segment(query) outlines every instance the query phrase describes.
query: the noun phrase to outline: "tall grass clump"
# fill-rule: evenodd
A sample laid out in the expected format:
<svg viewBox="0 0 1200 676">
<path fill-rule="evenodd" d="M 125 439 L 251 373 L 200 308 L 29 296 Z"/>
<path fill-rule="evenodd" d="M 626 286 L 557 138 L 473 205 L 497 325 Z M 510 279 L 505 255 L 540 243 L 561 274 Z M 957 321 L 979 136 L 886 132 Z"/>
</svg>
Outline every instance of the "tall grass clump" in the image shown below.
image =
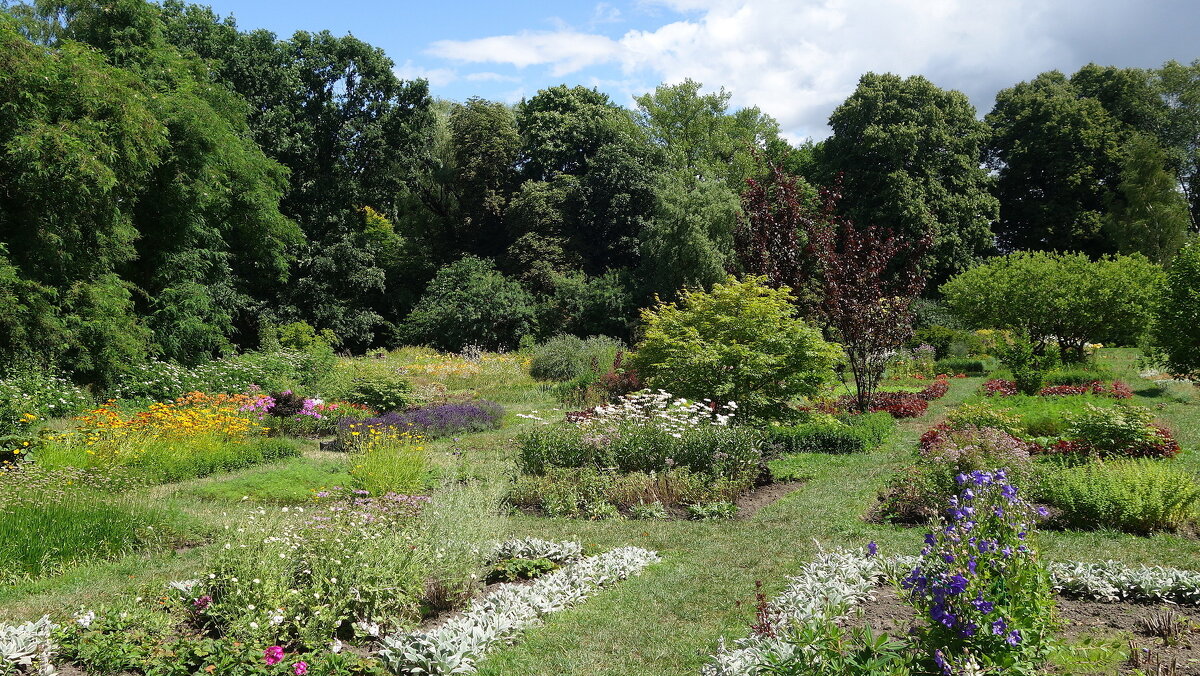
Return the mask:
<svg viewBox="0 0 1200 676">
<path fill-rule="evenodd" d="M 187 539 L 197 530 L 195 524 L 180 513 L 136 493 L 142 484 L 130 476 L 78 469 L 48 470 L 31 463 L 23 463 L 0 472 L 0 582 L 39 578 L 58 574 L 70 567 L 101 559 L 107 559 L 149 548 L 171 546 Z"/>
<path fill-rule="evenodd" d="M 573 380 L 589 373 L 594 373 L 598 377 L 612 364 L 618 353 L 626 348 L 620 340 L 604 336 L 594 336 L 584 339 L 571 335 L 557 335 L 539 344 L 533 349 L 530 365 L 530 375 L 538 380 L 559 382 Z"/>
</svg>

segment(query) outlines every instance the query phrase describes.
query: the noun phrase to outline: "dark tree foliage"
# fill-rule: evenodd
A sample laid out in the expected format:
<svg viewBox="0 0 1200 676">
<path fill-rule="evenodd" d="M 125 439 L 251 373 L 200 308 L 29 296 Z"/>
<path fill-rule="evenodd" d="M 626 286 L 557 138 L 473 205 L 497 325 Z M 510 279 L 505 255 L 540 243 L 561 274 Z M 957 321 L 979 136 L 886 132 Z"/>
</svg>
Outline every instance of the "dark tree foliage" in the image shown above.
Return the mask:
<svg viewBox="0 0 1200 676">
<path fill-rule="evenodd" d="M 742 213 L 734 237 L 737 266 L 745 273 L 763 276 L 773 288 L 789 287 L 802 305 L 811 305 L 815 298 L 816 266 L 811 252 L 809 238 L 813 214 L 817 207 L 817 192 L 802 178 L 785 173 L 779 166 L 771 164 L 764 179 L 749 179 L 741 197 Z"/>
<path fill-rule="evenodd" d="M 819 262 L 822 279 L 821 314 L 833 339 L 842 345 L 856 386 L 854 401 L 860 413 L 868 410 L 892 353 L 912 334 L 912 304 L 924 289 L 926 281 L 920 262 L 931 243 L 932 237 L 914 240 L 903 239 L 894 233 L 869 224 L 858 225 L 838 214 L 837 204 L 842 196 L 834 190 L 825 190 L 824 194 L 823 217 L 810 229 L 811 247 Z"/>
<path fill-rule="evenodd" d="M 831 184 L 837 176 L 853 199 L 839 205 L 850 220 L 893 231 L 898 237 L 916 241 L 930 236 L 933 241 L 924 262 L 932 279 L 941 280 L 969 267 L 994 249 L 991 225 L 998 213 L 998 202 L 991 192 L 991 179 L 981 165 L 988 131 L 964 93 L 940 89 L 924 77 L 868 73 L 861 78 L 855 92 L 829 116 L 833 134 L 822 144 L 818 156 L 823 184 Z"/>
<path fill-rule="evenodd" d="M 420 300 L 405 321 L 405 337 L 413 343 L 429 345 L 442 350 L 459 351 L 470 344 L 489 350 L 515 349 L 523 337 L 533 334 L 535 327 L 535 299 L 517 283 L 496 270 L 492 262 L 470 256 L 466 257 L 441 269 L 429 284 Z"/>
</svg>

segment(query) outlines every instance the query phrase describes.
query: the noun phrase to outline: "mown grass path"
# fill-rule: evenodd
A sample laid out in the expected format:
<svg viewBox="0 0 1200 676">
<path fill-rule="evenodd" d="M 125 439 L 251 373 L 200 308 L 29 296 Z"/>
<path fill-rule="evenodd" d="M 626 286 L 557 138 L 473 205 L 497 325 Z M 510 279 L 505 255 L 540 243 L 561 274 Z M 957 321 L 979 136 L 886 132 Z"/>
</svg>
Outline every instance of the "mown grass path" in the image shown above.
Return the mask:
<svg viewBox="0 0 1200 676">
<path fill-rule="evenodd" d="M 921 536 L 917 531 L 870 524 L 862 519 L 887 477 L 906 461 L 921 433 L 949 407 L 954 406 L 978 387 L 980 379 L 956 380 L 946 397 L 934 402 L 924 417 L 902 421 L 887 443 L 871 454 L 847 456 L 814 455 L 810 466 L 814 477 L 798 490 L 758 512 L 751 520 L 726 522 L 579 521 L 575 520 L 523 518 L 517 526 L 522 533 L 553 538 L 574 539 L 603 548 L 632 544 L 658 550 L 665 561 L 572 611 L 553 616 L 518 644 L 487 658 L 480 672 L 486 675 L 679 675 L 696 673 L 722 637 L 734 638 L 745 634 L 754 612 L 755 580 L 761 580 L 768 596 L 781 590 L 787 577 L 813 556 L 817 545 L 861 547 L 873 539 L 885 550 L 909 551 Z"/>
<path fill-rule="evenodd" d="M 551 676 L 668 676 L 696 674 L 721 640 L 744 636 L 753 617 L 755 581 L 762 581 L 768 597 L 780 591 L 793 573 L 814 555 L 817 547 L 861 547 L 873 539 L 883 552 L 916 553 L 923 530 L 870 523 L 863 519 L 890 475 L 909 461 L 921 434 L 953 407 L 976 394 L 983 379 L 955 379 L 946 397 L 932 403 L 926 416 L 901 421 L 888 442 L 872 453 L 852 456 L 813 455 L 810 465 L 814 478 L 792 494 L 760 511 L 751 520 L 720 523 L 622 521 L 585 522 L 565 519 L 522 518 L 517 525 L 521 533 L 551 538 L 574 539 L 603 548 L 631 544 L 659 550 L 665 561 L 573 610 L 550 616 L 546 624 L 529 632 L 521 642 L 487 658 L 479 671 L 486 676 L 532 675 Z M 1050 559 L 1117 559 L 1196 568 L 1200 562 L 1200 542 L 1171 536 L 1143 538 L 1111 533 L 1045 533 L 1042 548 Z"/>
</svg>

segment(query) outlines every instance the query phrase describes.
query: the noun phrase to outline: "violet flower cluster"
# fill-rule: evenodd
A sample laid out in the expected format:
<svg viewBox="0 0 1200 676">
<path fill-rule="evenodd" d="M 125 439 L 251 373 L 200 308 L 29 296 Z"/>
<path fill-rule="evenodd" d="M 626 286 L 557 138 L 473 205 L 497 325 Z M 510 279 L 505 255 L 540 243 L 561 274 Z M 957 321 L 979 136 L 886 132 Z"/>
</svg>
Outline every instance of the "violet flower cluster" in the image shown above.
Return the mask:
<svg viewBox="0 0 1200 676">
<path fill-rule="evenodd" d="M 1016 670 L 1027 668 L 1043 659 L 1052 606 L 1049 578 L 1029 540 L 1035 513 L 1042 513 L 1020 497 L 1005 469 L 956 475 L 959 494 L 950 498 L 945 518 L 935 522 L 933 532 L 927 534 L 921 560 L 901 582 L 916 607 L 927 615 L 926 644 L 930 647 L 934 661 L 944 674 L 953 674 L 970 664 Z"/>
<path fill-rule="evenodd" d="M 453 403 L 429 406 L 403 411 L 391 412 L 380 416 L 361 419 L 344 418 L 338 422 L 339 436 L 348 433 L 352 427 L 359 428 L 392 429 L 411 432 L 426 438 L 446 437 L 458 434 L 483 431 L 499 427 L 504 414 L 504 408 L 496 403 L 484 400 L 464 403 Z"/>
</svg>

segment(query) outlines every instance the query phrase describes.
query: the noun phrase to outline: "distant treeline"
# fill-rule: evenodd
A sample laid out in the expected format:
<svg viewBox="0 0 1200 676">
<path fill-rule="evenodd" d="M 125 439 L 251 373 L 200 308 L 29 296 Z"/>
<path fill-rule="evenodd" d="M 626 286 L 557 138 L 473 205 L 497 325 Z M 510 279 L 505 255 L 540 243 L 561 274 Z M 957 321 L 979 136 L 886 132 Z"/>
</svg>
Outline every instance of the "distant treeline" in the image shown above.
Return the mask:
<svg viewBox="0 0 1200 676">
<path fill-rule="evenodd" d="M 264 30 L 245 31 L 207 8 L 178 2 L 72 0 L 8 5 L 0 11 L 0 361 L 40 360 L 102 385 L 149 356 L 191 364 L 257 344 L 263 327 L 300 321 L 334 333 L 346 350 L 416 341 L 448 347 L 471 339 L 494 348 L 562 332 L 627 336 L 637 309 L 686 287 L 708 287 L 728 274 L 780 265 L 769 258 L 806 256 L 803 230 L 790 225 L 836 205 L 838 217 L 933 241 L 924 254 L 931 287 L 994 253 L 1022 249 L 1144 254 L 1168 262 L 1200 216 L 1200 62 L 1146 70 L 1089 65 L 1070 77 L 1053 71 L 1003 91 L 982 122 L 963 93 L 940 89 L 924 78 L 869 74 L 829 119 L 834 135 L 819 143 L 788 144 L 774 119 L 755 108 L 730 110 L 725 90 L 705 95 L 694 81 L 661 86 L 627 110 L 596 90 L 562 85 L 545 89 L 514 106 L 476 98 L 457 103 L 433 99 L 424 80 L 401 81 L 384 52 L 353 37 L 302 31 L 284 40 Z M 448 313 L 478 331 L 454 336 L 437 318 Z"/>
</svg>

